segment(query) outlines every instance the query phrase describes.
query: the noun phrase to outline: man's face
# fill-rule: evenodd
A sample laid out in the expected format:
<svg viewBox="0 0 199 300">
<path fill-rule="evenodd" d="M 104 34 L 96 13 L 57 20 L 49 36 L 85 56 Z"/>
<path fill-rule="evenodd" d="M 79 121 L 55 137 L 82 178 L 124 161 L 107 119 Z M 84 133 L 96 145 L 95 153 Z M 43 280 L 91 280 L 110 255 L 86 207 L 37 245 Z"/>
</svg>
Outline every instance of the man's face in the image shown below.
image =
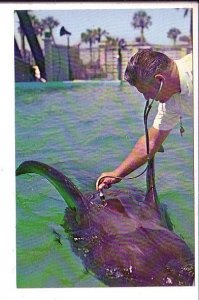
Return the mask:
<svg viewBox="0 0 199 300">
<path fill-rule="evenodd" d="M 143 94 L 143 95 L 146 100 L 155 99 L 156 101 L 163 102 L 164 102 L 168 99 L 164 99 L 163 96 L 161 84 L 161 81 L 155 79 L 148 82 L 140 83 L 142 82 L 137 82 L 135 85 L 135 86 L 140 93 Z"/>
</svg>

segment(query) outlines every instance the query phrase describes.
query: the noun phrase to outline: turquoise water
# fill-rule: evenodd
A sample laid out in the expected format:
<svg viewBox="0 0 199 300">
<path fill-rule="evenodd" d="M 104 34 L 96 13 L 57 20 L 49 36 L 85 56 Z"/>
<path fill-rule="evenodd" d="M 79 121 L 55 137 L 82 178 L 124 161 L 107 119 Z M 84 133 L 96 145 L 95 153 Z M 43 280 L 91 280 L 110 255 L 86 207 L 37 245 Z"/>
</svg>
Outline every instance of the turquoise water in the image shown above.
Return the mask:
<svg viewBox="0 0 199 300">
<path fill-rule="evenodd" d="M 102 172 L 114 169 L 125 157 L 129 152 L 139 136 L 144 133 L 143 118 L 144 100 L 137 91 L 126 84 L 121 85 L 117 82 L 94 82 L 52 83 L 43 84 L 39 83 L 16 83 L 16 167 L 25 160 L 37 160 L 51 165 L 58 169 L 71 179 L 78 188 L 84 193 L 95 189 L 95 181 Z M 17 286 L 30 288 L 53 287 L 101 287 L 106 286 L 85 269 L 81 261 L 71 250 L 69 242 L 62 226 L 65 208 L 65 203 L 54 187 L 43 178 L 35 174 L 28 174 L 16 178 L 16 198 L 17 274 Z M 164 143 L 165 153 L 157 153 L 155 162 L 156 174 L 156 185 L 160 202 L 166 205 L 176 233 L 183 237 L 190 247 L 194 251 L 194 198 L 193 175 L 193 131 L 192 120 L 188 118 L 183 118 L 184 136 L 181 138 L 178 125 Z M 134 180 L 123 181 L 113 188 L 130 188 L 134 186 L 145 191 L 145 175 Z M 151 124 L 158 105 L 155 103 L 150 114 L 148 124 Z M 61 244 L 57 242 L 55 231 L 61 236 Z M 143 167 L 134 174 L 141 173 Z"/>
</svg>

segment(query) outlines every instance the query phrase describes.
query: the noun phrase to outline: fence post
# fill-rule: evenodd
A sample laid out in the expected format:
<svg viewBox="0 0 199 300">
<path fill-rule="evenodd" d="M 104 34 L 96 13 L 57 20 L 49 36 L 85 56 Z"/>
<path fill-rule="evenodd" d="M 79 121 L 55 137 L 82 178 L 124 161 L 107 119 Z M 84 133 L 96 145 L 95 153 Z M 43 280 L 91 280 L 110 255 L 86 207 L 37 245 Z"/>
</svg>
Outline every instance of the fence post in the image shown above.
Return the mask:
<svg viewBox="0 0 199 300">
<path fill-rule="evenodd" d="M 45 58 L 45 65 L 46 71 L 47 81 L 53 81 L 53 70 L 52 53 L 52 49 L 51 38 L 49 38 L 45 37 L 44 42 Z"/>
</svg>

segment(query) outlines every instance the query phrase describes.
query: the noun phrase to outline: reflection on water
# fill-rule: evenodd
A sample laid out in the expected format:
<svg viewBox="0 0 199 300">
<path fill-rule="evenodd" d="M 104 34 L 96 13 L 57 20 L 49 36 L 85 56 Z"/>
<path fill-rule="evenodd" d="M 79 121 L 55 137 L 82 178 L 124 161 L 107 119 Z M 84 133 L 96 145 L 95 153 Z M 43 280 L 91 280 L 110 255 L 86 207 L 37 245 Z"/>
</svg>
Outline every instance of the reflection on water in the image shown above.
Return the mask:
<svg viewBox="0 0 199 300">
<path fill-rule="evenodd" d="M 16 84 L 16 163 L 17 167 L 24 160 L 38 160 L 54 166 L 71 179 L 84 194 L 95 189 L 95 181 L 101 172 L 113 169 L 124 159 L 139 136 L 144 133 L 143 118 L 144 100 L 138 93 L 127 85 L 120 86 L 118 82 L 95 82 L 93 83 L 47 83 L 45 86 L 39 83 L 24 83 Z M 43 178 L 37 175 L 25 175 L 17 178 L 16 194 L 17 194 L 17 280 L 18 287 L 98 287 L 104 285 L 85 269 L 80 259 L 72 252 L 69 242 L 62 226 L 65 208 L 65 203 L 53 187 Z M 176 232 L 185 239 L 189 246 L 194 250 L 194 227 L 193 156 L 193 134 L 192 121 L 185 117 L 182 124 L 186 130 L 182 138 L 179 132 L 179 128 L 175 128 L 164 144 L 165 152 L 157 154 L 155 163 L 156 171 L 156 184 L 160 202 L 166 205 Z M 130 188 L 134 186 L 145 191 L 145 175 L 134 180 L 123 181 L 118 184 L 118 188 Z M 157 108 L 155 103 L 150 113 L 149 121 L 150 126 Z M 61 236 L 62 245 L 57 241 L 55 232 Z"/>
</svg>

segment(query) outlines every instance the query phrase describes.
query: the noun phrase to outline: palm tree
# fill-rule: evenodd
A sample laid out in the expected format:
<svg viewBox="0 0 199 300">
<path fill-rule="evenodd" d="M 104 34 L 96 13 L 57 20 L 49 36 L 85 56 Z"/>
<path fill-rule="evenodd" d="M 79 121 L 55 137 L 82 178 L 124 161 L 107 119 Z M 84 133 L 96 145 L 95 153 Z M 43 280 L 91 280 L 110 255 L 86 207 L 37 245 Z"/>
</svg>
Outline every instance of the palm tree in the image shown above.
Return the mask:
<svg viewBox="0 0 199 300">
<path fill-rule="evenodd" d="M 53 29 L 59 25 L 59 22 L 52 17 L 50 16 L 44 19 L 42 19 L 42 23 L 44 27 L 44 29 L 48 29 L 50 32 L 50 34 L 52 38 L 54 43 L 55 43 L 55 41 L 53 33 Z"/>
<path fill-rule="evenodd" d="M 119 38 L 115 38 L 110 36 L 106 36 L 106 40 L 105 43 L 107 47 L 112 47 L 113 45 L 113 47 L 117 46 L 119 42 Z"/>
<path fill-rule="evenodd" d="M 81 36 L 81 41 L 87 44 L 88 42 L 89 44 L 90 54 L 91 62 L 92 64 L 92 47 L 96 40 L 96 34 L 95 30 L 87 29 L 87 31 L 82 33 Z"/>
<path fill-rule="evenodd" d="M 176 41 L 179 34 L 181 34 L 181 31 L 178 29 L 173 27 L 173 28 L 170 29 L 167 34 L 167 37 L 173 40 L 174 45 L 176 45 Z"/>
<path fill-rule="evenodd" d="M 102 36 L 106 36 L 105 37 L 109 35 L 109 34 L 106 30 L 102 30 L 102 29 L 98 27 L 97 29 L 94 29 L 95 34 L 95 38 L 97 42 L 101 42 L 101 40 Z"/>
<path fill-rule="evenodd" d="M 39 20 L 35 15 L 31 15 L 30 13 L 30 19 L 36 35 L 38 36 L 38 35 L 42 36 L 43 33 L 45 28 L 44 27 L 44 26 L 40 20 L 39 22 Z"/>
<path fill-rule="evenodd" d="M 136 29 L 136 28 L 140 28 L 141 34 L 141 42 L 144 43 L 145 41 L 144 33 L 144 29 L 147 28 L 152 25 L 151 18 L 151 16 L 148 16 L 146 12 L 141 10 L 134 14 L 133 19 L 131 23 L 132 26 Z"/>
</svg>

